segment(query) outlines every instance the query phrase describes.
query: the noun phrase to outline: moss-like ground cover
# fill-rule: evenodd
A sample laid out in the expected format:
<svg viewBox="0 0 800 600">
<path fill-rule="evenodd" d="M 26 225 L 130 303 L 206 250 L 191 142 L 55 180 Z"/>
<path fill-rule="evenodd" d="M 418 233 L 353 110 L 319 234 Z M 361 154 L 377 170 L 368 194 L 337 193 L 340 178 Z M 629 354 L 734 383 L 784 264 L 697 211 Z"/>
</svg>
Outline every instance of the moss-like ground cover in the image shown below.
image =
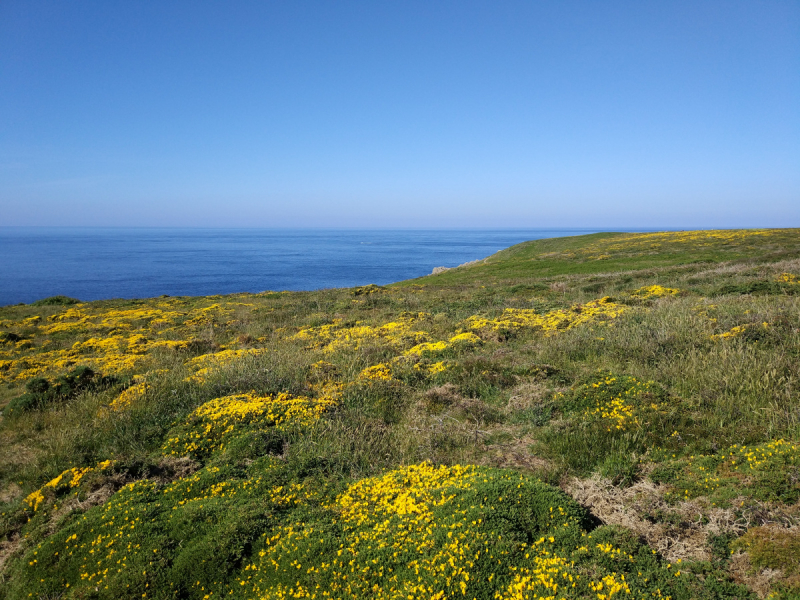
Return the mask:
<svg viewBox="0 0 800 600">
<path fill-rule="evenodd" d="M 395 285 L 309 292 L 81 303 L 64 297 L 0 310 L 0 598 L 697 598 L 796 597 L 800 592 L 800 572 L 795 551 L 800 545 L 800 230 L 741 230 L 644 234 L 604 234 L 521 243 L 478 264 Z"/>
</svg>

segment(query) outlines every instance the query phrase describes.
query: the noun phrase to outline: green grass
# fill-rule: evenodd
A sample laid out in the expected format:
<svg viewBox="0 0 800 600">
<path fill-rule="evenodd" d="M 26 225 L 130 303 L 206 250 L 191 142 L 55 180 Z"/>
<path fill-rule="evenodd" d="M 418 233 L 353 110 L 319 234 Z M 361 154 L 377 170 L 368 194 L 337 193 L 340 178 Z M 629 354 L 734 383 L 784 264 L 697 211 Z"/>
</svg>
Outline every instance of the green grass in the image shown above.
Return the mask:
<svg viewBox="0 0 800 600">
<path fill-rule="evenodd" d="M 518 281 L 517 285 L 532 279 L 565 275 L 585 275 L 677 267 L 692 269 L 699 265 L 733 261 L 742 262 L 780 261 L 798 258 L 797 237 L 800 233 L 797 229 L 765 230 L 770 234 L 763 236 L 747 235 L 751 230 L 725 230 L 720 239 L 686 239 L 654 238 L 662 234 L 601 233 L 579 236 L 537 240 L 516 245 L 489 257 L 484 263 L 447 271 L 435 276 L 409 281 L 402 284 L 421 282 L 449 285 L 478 281 L 489 282 Z"/>
<path fill-rule="evenodd" d="M 739 231 L 659 234 L 599 234 L 530 242 L 504 250 L 483 263 L 393 285 L 307 292 L 79 303 L 57 297 L 31 305 L 0 307 L 0 562 L 0 598 L 119 598 L 290 597 L 329 591 L 334 597 L 443 596 L 493 598 L 515 589 L 521 594 L 553 594 L 543 570 L 551 558 L 560 598 L 624 593 L 622 576 L 633 596 L 685 598 L 747 597 L 765 590 L 787 597 L 800 593 L 796 564 L 780 560 L 784 548 L 795 548 L 800 517 L 800 373 L 800 230 Z M 89 366 L 105 384 L 64 385 L 79 366 Z M 605 296 L 616 310 L 611 318 L 585 304 Z M 593 489 L 588 512 L 566 494 Z M 525 324 L 558 321 L 553 330 Z M 570 516 L 551 522 L 550 508 Z M 469 331 L 468 344 L 449 341 Z"/>
</svg>

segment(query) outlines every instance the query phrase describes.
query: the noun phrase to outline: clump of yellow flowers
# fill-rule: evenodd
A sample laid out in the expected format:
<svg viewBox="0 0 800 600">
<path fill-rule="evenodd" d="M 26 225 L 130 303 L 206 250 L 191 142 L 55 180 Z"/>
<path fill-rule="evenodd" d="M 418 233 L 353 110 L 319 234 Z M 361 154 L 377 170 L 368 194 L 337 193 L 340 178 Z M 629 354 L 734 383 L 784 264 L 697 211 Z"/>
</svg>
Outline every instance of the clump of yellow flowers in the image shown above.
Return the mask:
<svg viewBox="0 0 800 600">
<path fill-rule="evenodd" d="M 371 326 L 358 322 L 351 326 L 338 319 L 329 324 L 302 329 L 290 338 L 308 343 L 310 347 L 321 348 L 330 353 L 340 350 L 357 350 L 367 345 L 386 345 L 397 348 L 424 341 L 429 337 L 426 332 L 414 329 L 420 320 L 426 318 L 427 312 L 407 315 L 395 321 L 388 322 L 378 326 Z"/>
<path fill-rule="evenodd" d="M 267 353 L 267 349 L 255 348 L 253 349 L 226 349 L 219 352 L 201 355 L 191 359 L 187 362 L 187 366 L 195 372 L 185 379 L 192 382 L 202 383 L 214 372 L 219 370 L 226 366 L 239 361 L 254 357 L 262 356 Z"/>
<path fill-rule="evenodd" d="M 669 483 L 676 489 L 674 495 L 682 499 L 688 499 L 704 496 L 719 506 L 729 505 L 732 500 L 743 497 L 751 497 L 761 501 L 780 501 L 791 504 L 800 499 L 800 488 L 794 475 L 800 467 L 800 444 L 782 439 L 776 439 L 762 444 L 750 445 L 735 444 L 717 454 L 684 456 L 675 459 L 670 467 L 659 467 L 654 476 L 657 480 Z"/>
<path fill-rule="evenodd" d="M 26 497 L 25 502 L 31 510 L 35 512 L 44 501 L 47 490 L 56 490 L 60 488 L 67 488 L 72 489 L 79 486 L 82 478 L 90 473 L 104 471 L 110 468 L 115 462 L 111 460 L 107 460 L 99 463 L 94 467 L 90 467 L 78 468 L 74 467 L 66 470 Z"/>
<path fill-rule="evenodd" d="M 273 429 L 279 431 L 308 425 L 320 418 L 323 413 L 336 403 L 335 397 L 325 396 L 315 399 L 304 397 L 296 397 L 283 393 L 272 396 L 260 396 L 253 393 L 247 393 L 216 398 L 201 405 L 190 414 L 185 425 L 179 427 L 175 434 L 169 437 L 163 447 L 163 451 L 169 455 L 182 456 L 186 455 L 201 456 L 223 448 L 228 440 L 241 433 L 242 429 L 248 428 Z"/>
<path fill-rule="evenodd" d="M 153 355 L 160 352 L 186 350 L 191 341 L 202 328 L 215 324 L 224 326 L 236 322 L 232 318 L 236 310 L 253 305 L 230 301 L 203 306 L 208 300 L 168 298 L 151 301 L 148 306 L 129 308 L 109 308 L 96 304 L 78 304 L 45 317 L 37 315 L 16 321 L 3 321 L 3 327 L 16 331 L 25 331 L 27 338 L 17 345 L 14 353 L 0 355 L 0 381 L 22 382 L 33 377 L 57 375 L 77 365 L 86 365 L 106 374 L 126 374 L 147 368 Z M 51 344 L 53 337 L 60 339 L 66 336 L 79 339 L 69 346 L 59 343 L 57 348 Z"/>
<path fill-rule="evenodd" d="M 392 381 L 393 379 L 390 366 L 384 363 L 379 363 L 379 364 L 372 366 L 366 368 L 359 373 L 358 379 L 364 381 Z"/>
<path fill-rule="evenodd" d="M 729 330 L 719 334 L 714 334 L 710 336 L 712 340 L 716 341 L 737 338 L 741 336 L 750 330 L 758 328 L 762 330 L 769 330 L 770 326 L 768 322 L 762 322 L 760 325 L 749 323 L 742 325 L 734 326 Z"/>
<path fill-rule="evenodd" d="M 110 403 L 109 408 L 116 411 L 128 408 L 145 395 L 149 385 L 144 381 L 141 381 L 126 389 Z"/>
<path fill-rule="evenodd" d="M 642 299 L 648 299 L 669 296 L 673 296 L 678 294 L 680 290 L 673 288 L 664 287 L 656 284 L 651 286 L 643 287 L 633 291 L 630 295 L 635 298 Z"/>
<path fill-rule="evenodd" d="M 586 420 L 603 422 L 608 431 L 622 431 L 639 426 L 641 414 L 662 411 L 667 407 L 666 395 L 663 389 L 652 381 L 642 381 L 632 376 L 621 376 L 601 371 L 591 382 L 574 387 L 570 392 L 557 394 L 555 399 L 560 402 L 568 412 L 579 412 Z"/>
<path fill-rule="evenodd" d="M 506 308 L 500 317 L 493 319 L 475 316 L 468 318 L 468 326 L 474 330 L 487 329 L 496 330 L 517 330 L 527 328 L 538 329 L 550 335 L 582 325 L 597 324 L 611 320 L 623 314 L 629 308 L 624 305 L 616 303 L 609 296 L 580 305 L 575 305 L 567 309 L 560 309 L 541 314 L 532 309 Z"/>
<path fill-rule="evenodd" d="M 290 523 L 264 536 L 264 546 L 237 582 L 250 596 L 260 598 L 491 598 L 506 600 L 545 598 L 623 597 L 633 592 L 626 575 L 635 558 L 609 543 L 596 543 L 582 528 L 583 512 L 570 498 L 532 478 L 505 471 L 463 465 L 441 466 L 422 463 L 387 472 L 383 475 L 356 481 L 324 508 L 324 518 Z M 578 564 L 599 554 L 610 555 L 623 571 L 596 564 L 588 573 Z"/>
</svg>

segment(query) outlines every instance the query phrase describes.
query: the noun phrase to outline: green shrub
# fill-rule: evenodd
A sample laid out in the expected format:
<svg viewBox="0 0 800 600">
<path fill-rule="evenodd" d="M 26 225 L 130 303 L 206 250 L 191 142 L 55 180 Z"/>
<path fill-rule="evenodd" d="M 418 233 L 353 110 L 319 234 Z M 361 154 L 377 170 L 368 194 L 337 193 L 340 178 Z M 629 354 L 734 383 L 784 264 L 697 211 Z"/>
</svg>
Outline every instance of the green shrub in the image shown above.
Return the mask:
<svg viewBox="0 0 800 600">
<path fill-rule="evenodd" d="M 144 596 L 194 598 L 222 596 L 233 598 L 280 596 L 290 590 L 324 590 L 334 597 L 370 598 L 420 593 L 436 598 L 466 595 L 482 599 L 513 598 L 515 591 L 533 595 L 558 591 L 558 598 L 584 598 L 599 592 L 680 599 L 749 596 L 742 588 L 725 580 L 689 578 L 680 565 L 668 565 L 626 530 L 607 526 L 595 530 L 585 510 L 558 489 L 514 472 L 474 467 L 416 465 L 355 482 L 345 488 L 318 481 L 295 481 L 280 459 L 260 459 L 244 470 L 229 466 L 210 466 L 173 482 L 142 480 L 126 485 L 105 504 L 75 515 L 56 533 L 33 546 L 14 567 L 5 596 L 10 600 L 48 596 L 111 598 Z"/>
<path fill-rule="evenodd" d="M 738 284 L 729 284 L 719 287 L 710 294 L 713 296 L 750 294 L 757 295 L 768 295 L 783 294 L 792 295 L 800 292 L 800 286 L 772 281 L 755 281 Z"/>
<path fill-rule="evenodd" d="M 717 454 L 679 457 L 659 464 L 650 476 L 654 482 L 670 484 L 674 490 L 670 496 L 674 499 L 688 499 L 704 496 L 714 503 L 726 507 L 734 497 L 744 496 L 761 501 L 794 504 L 800 497 L 800 444 L 780 439 L 750 446 L 735 445 Z"/>
<path fill-rule="evenodd" d="M 32 303 L 32 306 L 63 306 L 72 305 L 80 303 L 80 300 L 62 295 L 57 295 L 38 300 Z"/>
<path fill-rule="evenodd" d="M 4 413 L 9 416 L 16 415 L 27 411 L 43 409 L 53 404 L 64 402 L 87 390 L 96 390 L 122 384 L 123 380 L 115 376 L 104 376 L 85 366 L 79 366 L 67 374 L 59 377 L 52 382 L 44 378 L 38 377 L 29 380 L 26 384 L 27 393 L 12 400 Z"/>
<path fill-rule="evenodd" d="M 23 339 L 23 337 L 13 332 L 0 332 L 0 343 L 15 343 Z"/>
<path fill-rule="evenodd" d="M 576 474 L 586 475 L 597 469 L 604 476 L 618 484 L 629 485 L 637 478 L 640 459 L 654 446 L 668 444 L 674 427 L 683 426 L 689 418 L 685 411 L 676 410 L 677 401 L 669 396 L 663 387 L 652 381 L 642 381 L 634 377 L 599 371 L 584 378 L 582 383 L 565 392 L 556 394 L 553 400 L 554 407 L 561 412 L 564 418 L 546 429 L 539 436 L 540 448 L 549 456 L 559 461 Z"/>
</svg>

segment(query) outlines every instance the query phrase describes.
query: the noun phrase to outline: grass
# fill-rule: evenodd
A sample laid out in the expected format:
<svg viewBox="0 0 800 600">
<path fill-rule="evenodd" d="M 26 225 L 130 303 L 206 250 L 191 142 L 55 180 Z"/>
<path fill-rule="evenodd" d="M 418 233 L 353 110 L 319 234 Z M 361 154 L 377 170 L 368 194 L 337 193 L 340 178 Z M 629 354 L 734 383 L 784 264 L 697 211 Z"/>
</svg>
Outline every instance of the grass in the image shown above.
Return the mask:
<svg viewBox="0 0 800 600">
<path fill-rule="evenodd" d="M 494 282 L 515 280 L 519 286 L 537 278 L 561 275 L 586 275 L 659 268 L 683 267 L 732 261 L 742 262 L 791 260 L 799 257 L 796 241 L 797 230 L 728 230 L 713 232 L 676 232 L 641 234 L 605 233 L 539 240 L 519 244 L 497 253 L 480 264 L 452 270 L 428 278 L 444 284 L 454 284 L 479 280 Z"/>
<path fill-rule="evenodd" d="M 599 234 L 522 243 L 477 264 L 394 285 L 302 292 L 82 303 L 62 297 L 0 309 L 0 598 L 202 598 L 345 597 L 608 598 L 617 596 L 691 598 L 796 597 L 800 592 L 797 566 L 790 557 L 800 530 L 800 371 L 800 230 L 739 230 L 656 234 Z"/>
</svg>

